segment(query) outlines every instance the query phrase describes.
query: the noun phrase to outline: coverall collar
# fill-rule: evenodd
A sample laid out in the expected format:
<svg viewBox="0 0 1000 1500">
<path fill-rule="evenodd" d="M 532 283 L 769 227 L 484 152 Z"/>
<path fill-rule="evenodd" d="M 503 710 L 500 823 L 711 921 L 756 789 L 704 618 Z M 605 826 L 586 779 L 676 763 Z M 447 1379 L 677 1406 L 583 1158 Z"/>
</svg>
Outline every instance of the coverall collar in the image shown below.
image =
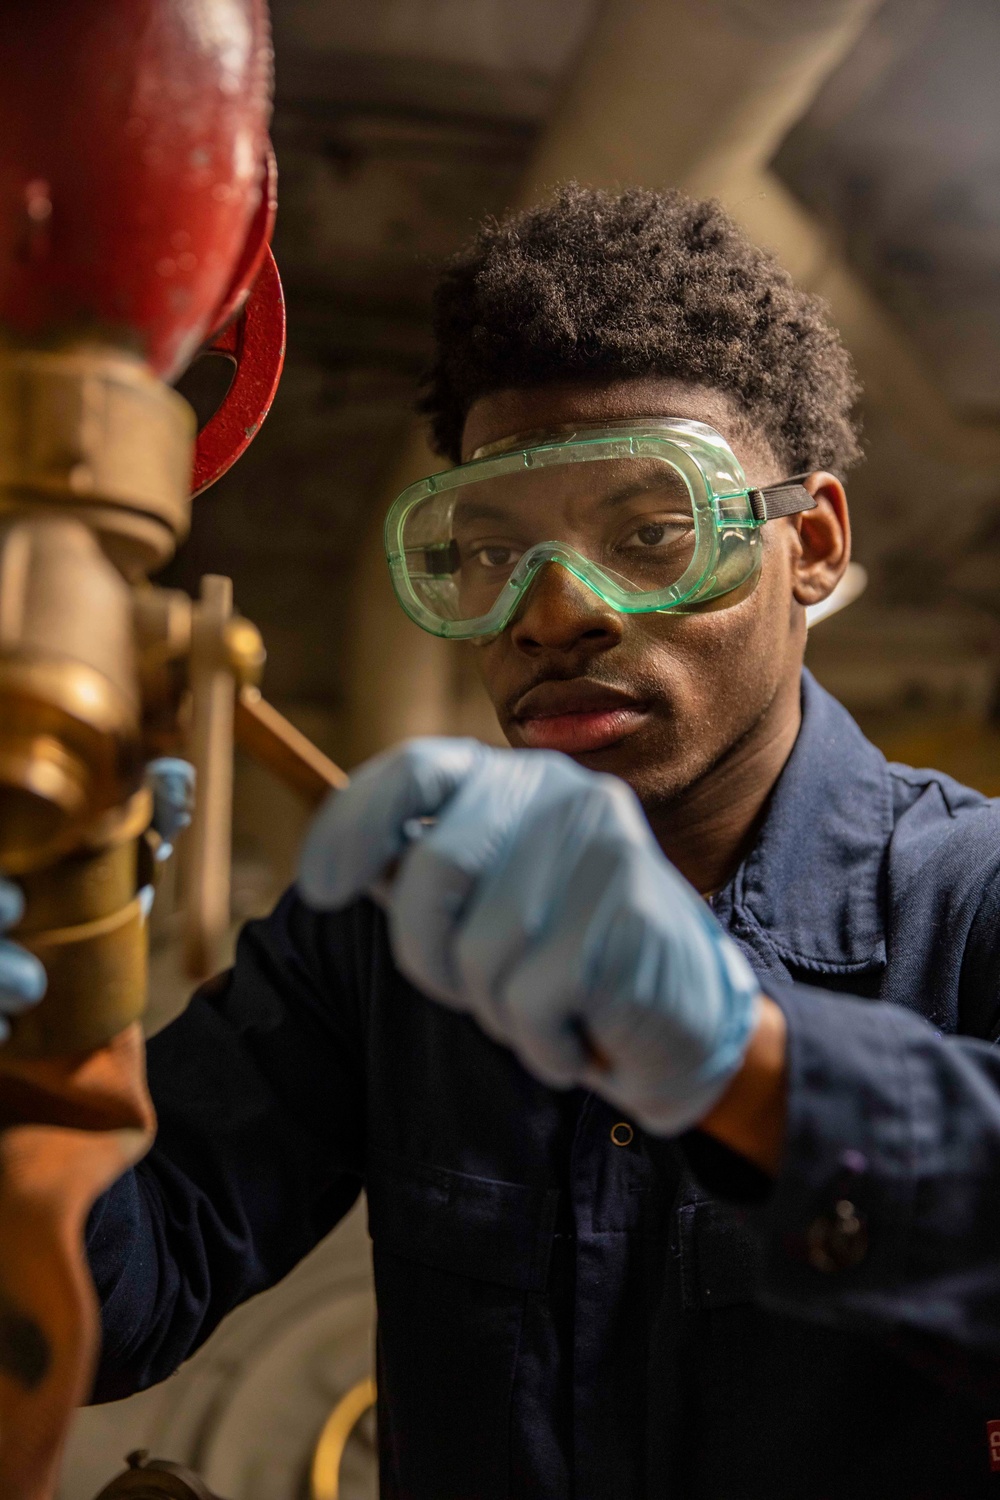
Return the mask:
<svg viewBox="0 0 1000 1500">
<path fill-rule="evenodd" d="M 892 789 L 886 759 L 863 735 L 849 714 L 804 669 L 802 680 L 802 723 L 796 742 L 776 785 L 756 845 L 713 905 L 720 917 L 728 906 L 734 928 L 742 927 L 757 952 L 770 950 L 784 965 L 813 972 L 852 974 L 885 966 L 886 956 L 882 870 L 892 829 Z"/>
</svg>

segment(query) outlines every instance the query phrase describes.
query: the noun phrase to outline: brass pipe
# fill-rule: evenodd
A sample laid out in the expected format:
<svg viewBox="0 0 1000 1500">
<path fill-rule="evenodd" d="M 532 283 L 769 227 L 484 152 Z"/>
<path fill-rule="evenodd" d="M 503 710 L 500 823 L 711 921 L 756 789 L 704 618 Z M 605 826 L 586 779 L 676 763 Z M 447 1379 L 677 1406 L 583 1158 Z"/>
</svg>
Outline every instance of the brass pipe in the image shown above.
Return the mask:
<svg viewBox="0 0 1000 1500">
<path fill-rule="evenodd" d="M 233 730 L 235 687 L 233 670 L 226 651 L 227 628 L 233 617 L 231 579 L 210 575 L 202 579 L 201 599 L 193 612 L 189 674 L 191 691 L 191 759 L 196 769 L 196 799 L 189 837 L 188 888 L 185 913 L 184 954 L 188 975 L 199 980 L 220 969 L 230 917 Z"/>
<path fill-rule="evenodd" d="M 26 899 L 24 918 L 11 935 L 43 961 L 49 979 L 46 994 L 38 1005 L 11 1020 L 11 1035 L 2 1048 L 2 1059 L 74 1055 L 102 1046 L 144 1013 L 147 991 L 147 942 L 137 890 L 151 872 L 140 869 L 141 837 L 148 826 L 152 810 L 150 793 L 143 787 L 126 805 L 97 819 L 83 845 L 58 862 L 20 878 Z"/>
<path fill-rule="evenodd" d="M 273 772 L 284 784 L 297 793 L 312 807 L 319 807 L 331 790 L 340 790 L 349 783 L 347 773 L 321 751 L 262 696 L 256 687 L 247 685 L 240 690 L 236 703 L 236 742 L 255 759 Z"/>
</svg>

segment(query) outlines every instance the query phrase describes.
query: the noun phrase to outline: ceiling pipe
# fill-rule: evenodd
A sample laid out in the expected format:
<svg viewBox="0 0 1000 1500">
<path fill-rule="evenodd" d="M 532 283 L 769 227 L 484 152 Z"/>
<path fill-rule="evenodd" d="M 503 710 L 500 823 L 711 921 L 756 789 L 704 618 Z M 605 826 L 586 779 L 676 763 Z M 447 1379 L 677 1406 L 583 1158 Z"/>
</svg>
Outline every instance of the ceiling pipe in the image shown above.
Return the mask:
<svg viewBox="0 0 1000 1500">
<path fill-rule="evenodd" d="M 595 186 L 678 186 L 702 195 L 763 166 L 814 98 L 822 83 L 852 47 L 881 0 L 665 0 L 605 0 L 520 189 L 519 202 L 532 202 L 557 183 L 575 176 Z"/>
</svg>

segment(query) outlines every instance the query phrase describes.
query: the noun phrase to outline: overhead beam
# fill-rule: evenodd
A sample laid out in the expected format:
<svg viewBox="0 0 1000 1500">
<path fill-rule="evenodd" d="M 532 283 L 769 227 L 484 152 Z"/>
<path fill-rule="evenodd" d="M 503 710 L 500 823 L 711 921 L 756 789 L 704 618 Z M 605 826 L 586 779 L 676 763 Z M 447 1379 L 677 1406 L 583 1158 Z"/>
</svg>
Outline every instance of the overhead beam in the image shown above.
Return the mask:
<svg viewBox="0 0 1000 1500">
<path fill-rule="evenodd" d="M 636 0 L 605 0 L 520 189 L 520 202 L 532 202 L 555 184 L 574 176 L 596 186 L 682 186 L 695 193 L 714 192 L 716 183 L 732 181 L 765 165 L 826 78 L 847 53 L 882 0 Z"/>
</svg>

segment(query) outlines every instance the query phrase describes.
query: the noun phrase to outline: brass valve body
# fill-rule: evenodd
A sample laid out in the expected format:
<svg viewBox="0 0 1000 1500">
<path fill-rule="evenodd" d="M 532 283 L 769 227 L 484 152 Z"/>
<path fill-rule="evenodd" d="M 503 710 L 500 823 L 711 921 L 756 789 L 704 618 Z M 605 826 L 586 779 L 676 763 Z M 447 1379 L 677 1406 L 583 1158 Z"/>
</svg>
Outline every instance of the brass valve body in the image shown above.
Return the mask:
<svg viewBox="0 0 1000 1500">
<path fill-rule="evenodd" d="M 25 919 L 11 935 L 44 962 L 49 986 L 41 1003 L 12 1020 L 11 1035 L 2 1050 L 5 1057 L 37 1057 L 83 1053 L 107 1042 L 144 1013 L 147 989 L 147 946 L 138 888 L 151 871 L 138 869 L 145 850 L 141 840 L 152 812 L 150 793 L 144 788 L 124 806 L 102 816 L 88 832 L 87 843 L 59 862 L 21 877 L 26 900 Z"/>
<path fill-rule="evenodd" d="M 0 871 L 15 876 L 48 863 L 75 843 L 81 829 L 99 813 L 123 801 L 135 790 L 141 775 L 139 748 L 140 713 L 130 587 L 101 551 L 92 531 L 80 520 L 42 513 L 0 524 Z"/>
<path fill-rule="evenodd" d="M 83 516 L 99 537 L 106 553 L 128 580 L 135 581 L 168 561 L 189 527 L 191 464 L 196 421 L 190 406 L 139 361 L 108 347 L 88 346 L 52 351 L 0 349 L 0 512 L 38 511 L 39 506 Z"/>
<path fill-rule="evenodd" d="M 45 866 L 69 850 L 95 817 L 129 799 L 141 780 L 141 701 L 131 584 L 168 559 L 187 529 L 194 417 L 188 405 L 137 360 L 112 348 L 89 346 L 45 351 L 0 347 L 0 871 L 14 876 Z"/>
<path fill-rule="evenodd" d="M 195 418 L 189 406 L 138 360 L 114 348 L 91 345 L 37 351 L 0 346 L 0 873 L 19 879 L 26 894 L 26 913 L 14 936 L 43 961 L 49 986 L 42 1004 L 14 1021 L 0 1061 L 81 1053 L 101 1046 L 142 1015 L 146 997 L 146 935 L 138 897 L 140 842 L 151 816 L 151 798 L 143 786 L 145 677 L 149 623 L 136 601 L 148 570 L 167 561 L 188 527 Z M 152 635 L 170 635 L 169 610 L 161 621 L 155 608 Z"/>
</svg>

